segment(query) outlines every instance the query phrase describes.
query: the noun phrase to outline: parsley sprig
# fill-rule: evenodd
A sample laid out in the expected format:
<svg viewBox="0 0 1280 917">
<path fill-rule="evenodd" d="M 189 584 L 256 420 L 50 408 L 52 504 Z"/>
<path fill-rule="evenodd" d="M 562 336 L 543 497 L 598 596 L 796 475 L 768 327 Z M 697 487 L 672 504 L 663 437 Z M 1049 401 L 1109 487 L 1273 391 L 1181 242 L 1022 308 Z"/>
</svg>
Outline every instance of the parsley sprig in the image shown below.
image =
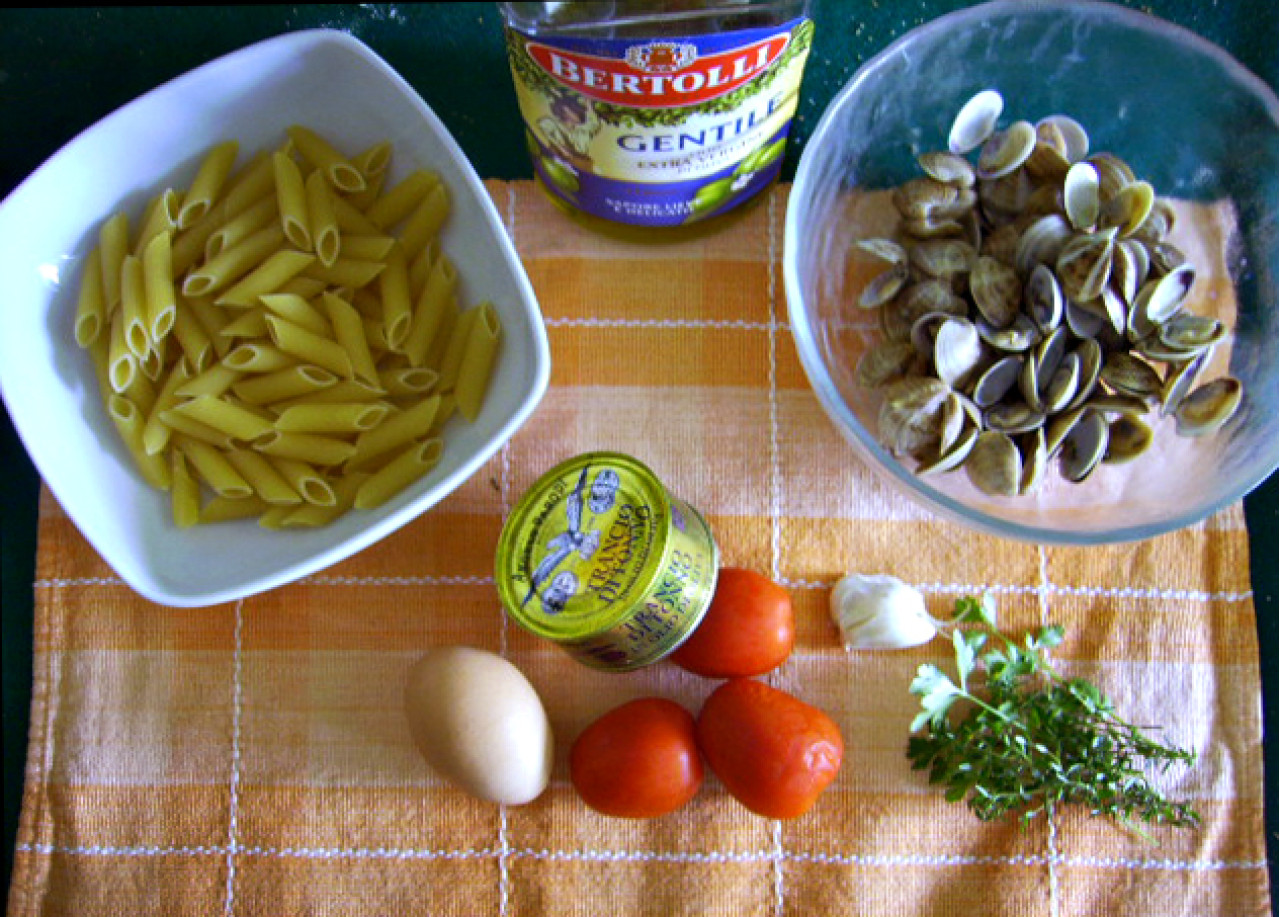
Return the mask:
<svg viewBox="0 0 1280 917">
<path fill-rule="evenodd" d="M 1194 752 L 1163 745 L 1120 717 L 1100 688 L 1084 678 L 1065 678 L 1054 671 L 1044 652 L 1062 643 L 1064 628 L 1047 626 L 1017 642 L 1000 633 L 995 624 L 994 602 L 988 594 L 981 601 L 968 596 L 957 600 L 954 621 L 977 626 L 952 630 L 956 669 L 954 679 L 932 664 L 921 665 L 910 687 L 923 708 L 912 723 L 907 755 L 916 770 L 928 770 L 930 783 L 944 785 L 949 802 L 964 801 L 984 822 L 1015 815 L 1024 825 L 1067 804 L 1085 806 L 1092 815 L 1111 817 L 1125 827 L 1150 840 L 1137 822 L 1183 826 L 1198 825 L 1199 815 L 1186 803 L 1170 801 L 1148 782 L 1147 766 L 1163 771 L 1177 763 L 1194 765 Z"/>
</svg>

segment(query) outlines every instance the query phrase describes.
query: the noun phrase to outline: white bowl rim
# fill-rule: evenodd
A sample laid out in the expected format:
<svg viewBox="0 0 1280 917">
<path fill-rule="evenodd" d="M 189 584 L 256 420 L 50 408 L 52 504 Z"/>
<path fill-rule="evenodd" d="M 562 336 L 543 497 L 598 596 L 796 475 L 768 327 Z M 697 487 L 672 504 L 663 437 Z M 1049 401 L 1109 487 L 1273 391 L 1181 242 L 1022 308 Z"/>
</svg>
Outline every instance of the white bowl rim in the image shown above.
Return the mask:
<svg viewBox="0 0 1280 917">
<path fill-rule="evenodd" d="M 795 194 L 813 167 L 814 157 L 808 151 L 833 130 L 837 110 L 873 72 L 899 54 L 903 45 L 924 34 L 987 19 L 992 13 L 1091 9 L 1135 29 L 1167 37 L 1210 58 L 1253 93 L 1269 112 L 1273 122 L 1279 121 L 1277 94 L 1259 77 L 1222 48 L 1191 31 L 1159 17 L 1105 0 L 989 0 L 983 3 L 937 17 L 905 33 L 858 67 L 844 87 L 832 99 L 806 142 L 797 167 L 785 217 L 783 263 L 784 283 L 791 329 L 802 366 L 822 406 L 837 423 L 838 431 L 871 458 L 864 461 L 877 473 L 898 482 L 908 496 L 925 509 L 972 528 L 1001 537 L 1044 544 L 1091 546 L 1143 540 L 1197 523 L 1230 506 L 1259 486 L 1279 468 L 1278 451 L 1274 448 L 1269 468 L 1221 499 L 1156 523 L 1097 530 L 1064 530 L 1005 520 L 972 508 L 938 490 L 889 457 L 848 408 L 833 385 L 818 369 L 822 363 L 814 336 L 799 307 L 802 291 L 796 268 L 799 246 L 797 214 L 802 196 Z"/>
</svg>

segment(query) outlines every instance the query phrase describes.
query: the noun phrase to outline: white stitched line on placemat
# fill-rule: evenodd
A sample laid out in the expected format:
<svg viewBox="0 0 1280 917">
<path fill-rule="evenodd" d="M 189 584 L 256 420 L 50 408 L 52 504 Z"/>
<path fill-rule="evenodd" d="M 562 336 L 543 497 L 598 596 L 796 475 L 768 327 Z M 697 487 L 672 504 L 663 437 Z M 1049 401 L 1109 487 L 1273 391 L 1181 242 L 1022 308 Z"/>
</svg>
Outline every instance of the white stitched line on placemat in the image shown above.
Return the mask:
<svg viewBox="0 0 1280 917">
<path fill-rule="evenodd" d="M 586 317 L 578 318 L 559 317 L 545 319 L 545 324 L 549 327 L 580 328 L 622 328 L 684 330 L 696 329 L 733 330 L 774 333 L 779 330 L 789 330 L 789 324 L 772 321 L 764 323 L 739 320 L 693 319 L 642 319 Z"/>
<path fill-rule="evenodd" d="M 719 852 L 601 851 L 575 851 L 526 848 L 512 848 L 508 853 L 513 857 L 553 861 L 699 863 L 713 864 L 770 863 L 776 860 L 774 851 Z M 317 859 L 376 859 L 455 860 L 497 858 L 502 852 L 496 849 L 340 848 L 237 846 L 233 852 L 241 856 Z M 787 861 L 837 866 L 948 866 L 993 865 L 1041 867 L 1049 858 L 1043 855 L 1001 856 L 901 854 L 868 855 L 791 852 L 786 855 Z M 1053 858 L 1061 866 L 1160 871 L 1197 872 L 1265 869 L 1266 860 L 1229 860 L 1187 861 L 1164 858 L 1143 859 L 1061 855 Z M 232 849 L 224 846 L 167 847 L 94 845 L 78 846 L 21 843 L 14 848 L 19 852 L 46 855 L 139 857 L 162 856 L 226 856 Z"/>
<path fill-rule="evenodd" d="M 1047 824 L 1046 847 L 1048 855 L 1047 867 L 1049 884 L 1049 909 L 1050 917 L 1058 917 L 1060 910 L 1060 889 L 1057 862 L 1058 857 L 1056 812 L 1051 804 L 1047 811 Z M 1052 588 L 1048 567 L 1048 550 L 1041 544 L 1037 549 L 1038 554 L 1039 582 L 1037 594 L 1041 617 L 1041 627 L 1049 626 L 1049 595 Z M 1051 649 L 1045 649 L 1046 656 L 1051 655 Z"/>
<path fill-rule="evenodd" d="M 228 845 L 226 852 L 227 875 L 224 914 L 228 917 L 234 913 L 235 860 L 238 842 L 238 818 L 241 753 L 242 669 L 243 659 L 242 654 L 243 598 L 235 603 L 234 618 L 232 740 L 232 764 L 229 791 Z"/>
</svg>

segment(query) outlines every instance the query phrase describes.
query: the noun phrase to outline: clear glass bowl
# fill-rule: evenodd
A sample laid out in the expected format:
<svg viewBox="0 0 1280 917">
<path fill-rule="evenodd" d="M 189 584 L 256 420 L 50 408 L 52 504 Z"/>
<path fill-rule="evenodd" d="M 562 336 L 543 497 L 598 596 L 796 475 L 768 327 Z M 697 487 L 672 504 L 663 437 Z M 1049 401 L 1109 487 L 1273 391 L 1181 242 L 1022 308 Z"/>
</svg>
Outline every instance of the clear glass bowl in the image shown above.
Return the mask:
<svg viewBox="0 0 1280 917">
<path fill-rule="evenodd" d="M 1047 543 L 1094 544 L 1143 539 L 1193 523 L 1242 498 L 1277 469 L 1277 179 L 1277 101 L 1274 92 L 1219 48 L 1182 29 L 1146 14 L 1099 2 L 991 2 L 939 18 L 907 34 L 860 68 L 829 106 L 801 156 L 786 215 L 784 272 L 791 324 L 801 360 L 823 407 L 850 443 L 896 489 L 945 517 L 1002 536 Z M 952 121 L 964 102 L 983 89 L 997 89 L 1006 100 L 1000 126 L 1063 112 L 1088 129 L 1091 152 L 1110 150 L 1128 161 L 1136 174 L 1198 216 L 1180 222 L 1180 241 L 1198 269 L 1197 287 L 1216 275 L 1191 311 L 1204 312 L 1205 301 L 1231 329 L 1201 381 L 1228 372 L 1244 383 L 1245 400 L 1231 421 L 1214 435 L 1193 439 L 1173 435 L 1173 419 L 1147 414 L 1156 434 L 1153 449 L 1129 464 L 1102 466 L 1081 484 L 1067 483 L 1052 465 L 1038 491 L 1019 497 L 991 497 L 974 488 L 963 470 L 919 477 L 876 438 L 881 390 L 861 387 L 854 375 L 860 356 L 879 336 L 875 314 L 854 305 L 864 281 L 852 268 L 851 242 L 894 231 L 886 190 L 920 174 L 916 154 L 946 148 Z"/>
</svg>

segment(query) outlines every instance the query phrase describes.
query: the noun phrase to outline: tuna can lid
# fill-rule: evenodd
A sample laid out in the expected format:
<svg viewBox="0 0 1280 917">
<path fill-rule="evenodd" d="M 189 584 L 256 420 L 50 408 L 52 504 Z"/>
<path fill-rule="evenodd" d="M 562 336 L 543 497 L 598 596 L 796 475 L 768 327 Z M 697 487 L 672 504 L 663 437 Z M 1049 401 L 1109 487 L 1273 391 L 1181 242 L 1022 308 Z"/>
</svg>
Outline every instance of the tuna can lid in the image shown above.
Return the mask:
<svg viewBox="0 0 1280 917">
<path fill-rule="evenodd" d="M 666 489 L 649 468 L 629 456 L 610 452 L 593 452 L 577 456 L 551 469 L 534 483 L 516 505 L 504 525 L 496 553 L 495 580 L 502 603 L 513 620 L 531 632 L 556 641 L 577 641 L 609 630 L 652 591 L 660 575 L 672 523 L 672 506 Z"/>
</svg>

